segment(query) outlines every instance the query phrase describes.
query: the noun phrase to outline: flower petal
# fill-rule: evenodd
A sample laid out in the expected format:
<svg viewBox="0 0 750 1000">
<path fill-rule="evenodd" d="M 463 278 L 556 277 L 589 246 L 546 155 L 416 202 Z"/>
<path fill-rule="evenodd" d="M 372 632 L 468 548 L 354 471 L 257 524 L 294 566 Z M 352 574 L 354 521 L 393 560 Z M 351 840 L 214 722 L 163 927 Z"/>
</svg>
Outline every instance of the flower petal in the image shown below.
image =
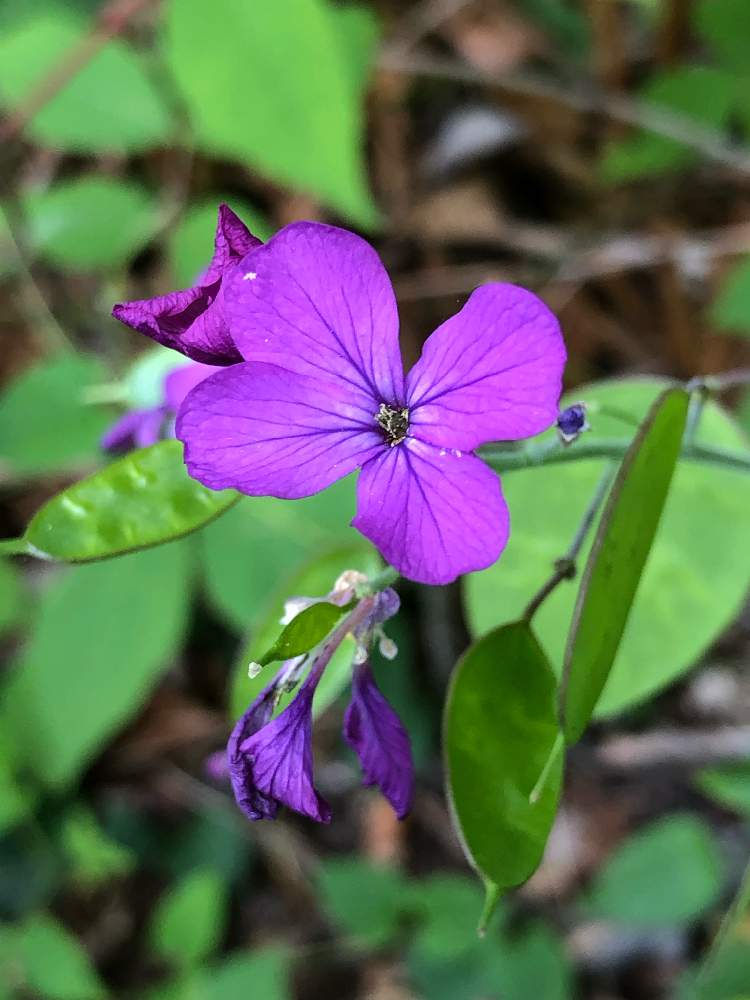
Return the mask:
<svg viewBox="0 0 750 1000">
<path fill-rule="evenodd" d="M 198 283 L 208 285 L 221 278 L 227 268 L 234 265 L 253 248 L 262 245 L 262 241 L 253 235 L 227 204 L 219 204 L 217 226 L 215 236 L 213 257 L 206 271 Z"/>
<path fill-rule="evenodd" d="M 260 693 L 237 722 L 229 738 L 226 757 L 229 776 L 237 804 L 250 820 L 275 819 L 280 804 L 272 797 L 266 795 L 256 787 L 253 776 L 252 759 L 242 748 L 248 739 L 268 724 L 272 715 L 277 682 L 277 677 Z"/>
<path fill-rule="evenodd" d="M 274 719 L 239 745 L 239 752 L 247 763 L 249 783 L 256 793 L 320 822 L 330 823 L 331 813 L 329 805 L 315 790 L 313 781 L 312 728 L 312 699 L 321 674 L 311 671 L 293 701 Z"/>
<path fill-rule="evenodd" d="M 506 544 L 509 530 L 509 516 L 497 475 L 474 455 L 435 447 L 408 437 L 405 442 L 388 450 L 366 464 L 361 471 L 357 489 L 357 515 L 351 523 L 377 546 L 387 561 L 409 579 L 430 584 L 449 583 L 462 573 L 483 569 L 495 562 Z"/>
<path fill-rule="evenodd" d="M 209 365 L 194 362 L 187 364 L 183 364 L 169 372 L 164 380 L 164 393 L 166 404 L 173 412 L 177 411 L 187 395 L 192 389 L 206 378 L 220 370 L 217 366 Z"/>
<path fill-rule="evenodd" d="M 369 663 L 364 663 L 355 668 L 352 683 L 352 700 L 347 709 L 344 720 L 344 738 L 359 757 L 364 775 L 364 784 L 377 786 L 392 805 L 399 819 L 403 819 L 411 809 L 414 792 L 414 771 L 409 737 L 398 717 L 376 685 Z"/>
<path fill-rule="evenodd" d="M 119 454 L 135 448 L 147 447 L 156 443 L 160 438 L 167 411 L 162 407 L 154 407 L 129 411 L 119 418 L 104 434 L 100 443 L 102 450 L 112 454 Z"/>
<path fill-rule="evenodd" d="M 217 365 L 232 364 L 243 360 L 232 339 L 225 319 L 223 282 L 244 255 L 261 243 L 226 205 L 221 205 L 219 209 L 213 257 L 205 272 L 199 277 L 193 287 L 144 300 L 140 300 L 114 305 L 113 315 L 119 320 L 167 347 L 178 351 L 199 362 Z"/>
<path fill-rule="evenodd" d="M 191 391 L 180 408 L 175 435 L 185 443 L 185 459 L 191 475 L 214 490 L 230 487 L 252 496 L 268 495 L 286 498 L 298 498 L 316 493 L 345 476 L 384 448 L 383 438 L 364 421 L 368 415 L 351 402 L 348 394 L 338 385 L 300 375 L 268 364 L 241 364 L 219 370 Z"/>
<path fill-rule="evenodd" d="M 566 351 L 557 320 L 540 299 L 524 289 L 508 284 L 487 284 L 475 290 L 461 311 L 441 325 L 427 340 L 420 359 L 408 375 L 407 389 L 411 434 L 437 446 L 471 450 L 491 440 L 515 440 L 537 434 L 553 424 L 557 416 Z"/>
<path fill-rule="evenodd" d="M 246 359 L 271 362 L 302 373 L 341 383 L 371 402 L 395 403 L 403 402 L 403 373 L 398 341 L 398 315 L 392 286 L 380 259 L 371 246 L 355 234 L 331 226 L 302 221 L 283 228 L 267 244 L 246 256 L 226 286 L 226 308 L 234 340 Z"/>
</svg>

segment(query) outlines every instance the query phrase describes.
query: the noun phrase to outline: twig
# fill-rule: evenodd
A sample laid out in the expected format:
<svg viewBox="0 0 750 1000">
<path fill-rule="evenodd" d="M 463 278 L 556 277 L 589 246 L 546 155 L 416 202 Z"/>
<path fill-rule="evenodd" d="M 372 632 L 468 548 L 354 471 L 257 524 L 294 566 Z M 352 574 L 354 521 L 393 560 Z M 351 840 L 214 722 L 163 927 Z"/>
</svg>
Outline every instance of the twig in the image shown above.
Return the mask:
<svg viewBox="0 0 750 1000">
<path fill-rule="evenodd" d="M 562 581 L 573 579 L 577 572 L 577 559 L 602 503 L 609 489 L 615 470 L 615 465 L 611 464 L 605 469 L 589 505 L 586 510 L 568 550 L 562 557 L 556 560 L 553 573 L 528 604 L 523 614 L 524 620 L 529 621 L 541 605 Z"/>
<path fill-rule="evenodd" d="M 100 13 L 91 30 L 70 49 L 48 74 L 44 76 L 15 111 L 0 127 L 0 145 L 6 144 L 20 134 L 32 118 L 44 107 L 91 61 L 106 44 L 123 31 L 130 22 L 141 10 L 154 5 L 154 0 L 113 0 Z"/>
<path fill-rule="evenodd" d="M 390 52 L 406 53 L 420 43 L 426 35 L 436 30 L 446 21 L 468 6 L 474 0 L 423 0 L 415 9 L 411 10 L 398 27 L 388 45 Z"/>
<path fill-rule="evenodd" d="M 380 59 L 381 68 L 411 75 L 501 88 L 506 92 L 561 104 L 581 113 L 597 113 L 616 121 L 650 131 L 680 143 L 702 154 L 707 158 L 744 174 L 750 174 L 750 150 L 728 143 L 720 132 L 702 126 L 689 117 L 658 106 L 617 94 L 598 91 L 566 89 L 559 84 L 525 72 L 493 74 L 468 65 L 452 57 L 440 57 L 417 52 L 405 54 L 387 47 Z"/>
<path fill-rule="evenodd" d="M 598 747 L 596 755 L 606 766 L 625 771 L 656 766 L 673 765 L 692 767 L 730 761 L 745 761 L 750 754 L 750 725 L 720 727 L 707 730 L 685 729 L 664 729 L 646 734 L 617 736 L 606 740 Z"/>
</svg>

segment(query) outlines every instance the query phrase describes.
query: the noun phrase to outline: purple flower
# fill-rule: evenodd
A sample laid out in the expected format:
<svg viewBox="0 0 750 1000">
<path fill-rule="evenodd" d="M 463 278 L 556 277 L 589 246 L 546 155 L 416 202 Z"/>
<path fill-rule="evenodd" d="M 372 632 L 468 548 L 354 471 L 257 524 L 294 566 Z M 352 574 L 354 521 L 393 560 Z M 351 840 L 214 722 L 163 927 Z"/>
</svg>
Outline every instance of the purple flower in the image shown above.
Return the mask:
<svg viewBox="0 0 750 1000">
<path fill-rule="evenodd" d="M 399 819 L 403 819 L 411 809 L 414 791 L 413 765 L 409 737 L 399 719 L 376 685 L 369 662 L 355 666 L 352 684 L 352 700 L 346 712 L 344 722 L 344 738 L 359 757 L 364 775 L 364 785 L 376 785 L 391 804 Z"/>
<path fill-rule="evenodd" d="M 320 822 L 330 823 L 331 809 L 314 786 L 312 744 L 312 709 L 315 690 L 333 654 L 350 630 L 367 647 L 385 619 L 398 610 L 398 599 L 393 591 L 380 594 L 364 598 L 324 644 L 294 700 L 275 718 L 271 718 L 277 694 L 301 666 L 300 659 L 288 661 L 235 725 L 227 747 L 228 771 L 237 803 L 248 818 L 254 820 L 275 818 L 280 804 Z M 355 666 L 352 685 L 352 701 L 345 715 L 344 738 L 360 757 L 366 785 L 377 785 L 392 805 L 401 820 L 409 811 L 413 797 L 414 776 L 409 738 L 395 713 L 376 686 L 368 662 Z"/>
<path fill-rule="evenodd" d="M 123 453 L 133 449 L 147 447 L 172 434 L 174 418 L 187 394 L 204 379 L 217 371 L 216 367 L 193 362 L 180 363 L 165 376 L 163 383 L 163 397 L 160 403 L 152 407 L 128 411 L 113 424 L 103 435 L 100 444 L 104 451 L 115 454 Z"/>
<path fill-rule="evenodd" d="M 555 422 L 566 355 L 556 318 L 534 294 L 512 285 L 492 284 L 477 288 L 461 311 L 441 325 L 426 342 L 422 355 L 405 380 L 398 345 L 398 315 L 391 283 L 375 251 L 362 239 L 341 229 L 315 223 L 296 223 L 282 229 L 268 244 L 249 251 L 225 283 L 225 306 L 233 340 L 246 363 L 234 365 L 213 375 L 188 395 L 177 422 L 177 435 L 186 445 L 186 461 L 191 475 L 213 489 L 232 487 L 246 494 L 298 498 L 313 494 L 360 468 L 355 525 L 403 575 L 424 583 L 445 584 L 465 572 L 486 568 L 498 558 L 508 539 L 509 519 L 498 477 L 472 452 L 486 441 L 520 439 L 540 432 Z"/>
<path fill-rule="evenodd" d="M 213 257 L 194 287 L 145 300 L 134 301 L 115 305 L 112 312 L 115 318 L 167 347 L 172 348 L 197 361 L 215 365 L 226 365 L 243 360 L 230 336 L 224 312 L 224 289 L 226 281 L 240 260 L 252 249 L 261 245 L 229 207 L 223 204 L 219 208 Z"/>
</svg>

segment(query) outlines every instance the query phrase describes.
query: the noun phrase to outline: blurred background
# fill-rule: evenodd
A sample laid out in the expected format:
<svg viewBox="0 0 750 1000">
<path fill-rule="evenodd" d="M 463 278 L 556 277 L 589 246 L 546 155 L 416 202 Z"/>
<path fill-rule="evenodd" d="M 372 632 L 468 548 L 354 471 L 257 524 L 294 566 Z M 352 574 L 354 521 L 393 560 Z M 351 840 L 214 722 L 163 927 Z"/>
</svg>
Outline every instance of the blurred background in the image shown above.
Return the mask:
<svg viewBox="0 0 750 1000">
<path fill-rule="evenodd" d="M 0 562 L 0 997 L 309 1000 L 569 1000 L 688 997 L 697 965 L 735 891 L 750 850 L 750 485 L 736 472 L 693 466 L 681 468 L 597 724 L 570 756 L 563 805 L 538 874 L 506 900 L 483 942 L 475 933 L 482 898 L 450 825 L 442 788 L 440 717 L 448 676 L 470 638 L 518 613 L 566 547 L 601 471 L 597 461 L 508 474 L 504 483 L 513 516 L 513 540 L 499 565 L 447 589 L 402 585 L 403 613 L 390 625 L 400 656 L 377 666 L 379 682 L 410 730 L 419 777 L 415 812 L 401 825 L 381 799 L 360 787 L 358 770 L 340 738 L 345 671 L 317 707 L 316 764 L 319 787 L 335 808 L 329 828 L 287 814 L 275 823 L 248 824 L 205 765 L 252 694 L 246 664 L 276 626 L 285 596 L 325 593 L 341 569 L 377 567 L 375 552 L 347 526 L 354 510 L 351 480 L 307 501 L 246 500 L 188 539 L 112 561 L 69 568 L 22 560 Z M 412 364 L 425 337 L 483 281 L 513 281 L 534 289 L 559 314 L 568 344 L 570 396 L 619 410 L 625 420 L 591 416 L 602 435 L 630 434 L 663 380 L 750 365 L 750 2 L 741 0 L 376 0 L 354 5 L 325 0 L 0 0 L 0 532 L 15 537 L 48 496 L 105 463 L 100 437 L 124 409 L 158 404 L 165 357 L 109 316 L 112 303 L 190 285 L 210 259 L 218 203 L 226 201 L 262 239 L 295 218 L 320 219 L 351 227 L 375 243 L 389 270 L 400 302 L 404 356 Z M 750 919 L 699 993 L 708 1000 L 750 997 Z M 702 434 L 716 445 L 746 449 L 750 399 L 738 394 L 707 410 Z M 576 589 L 566 583 L 538 616 L 542 642 L 559 665 Z"/>
</svg>

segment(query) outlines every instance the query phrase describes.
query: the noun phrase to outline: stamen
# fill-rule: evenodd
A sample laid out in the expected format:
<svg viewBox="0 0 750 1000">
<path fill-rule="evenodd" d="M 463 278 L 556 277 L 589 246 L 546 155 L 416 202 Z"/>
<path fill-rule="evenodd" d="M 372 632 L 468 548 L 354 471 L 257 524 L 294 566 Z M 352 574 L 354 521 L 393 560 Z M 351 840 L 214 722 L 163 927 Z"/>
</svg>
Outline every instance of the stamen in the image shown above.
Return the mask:
<svg viewBox="0 0 750 1000">
<path fill-rule="evenodd" d="M 386 439 L 391 447 L 400 443 L 406 438 L 409 427 L 409 412 L 407 408 L 393 407 L 381 402 L 379 410 L 375 417 L 376 421 L 384 432 Z"/>
</svg>

